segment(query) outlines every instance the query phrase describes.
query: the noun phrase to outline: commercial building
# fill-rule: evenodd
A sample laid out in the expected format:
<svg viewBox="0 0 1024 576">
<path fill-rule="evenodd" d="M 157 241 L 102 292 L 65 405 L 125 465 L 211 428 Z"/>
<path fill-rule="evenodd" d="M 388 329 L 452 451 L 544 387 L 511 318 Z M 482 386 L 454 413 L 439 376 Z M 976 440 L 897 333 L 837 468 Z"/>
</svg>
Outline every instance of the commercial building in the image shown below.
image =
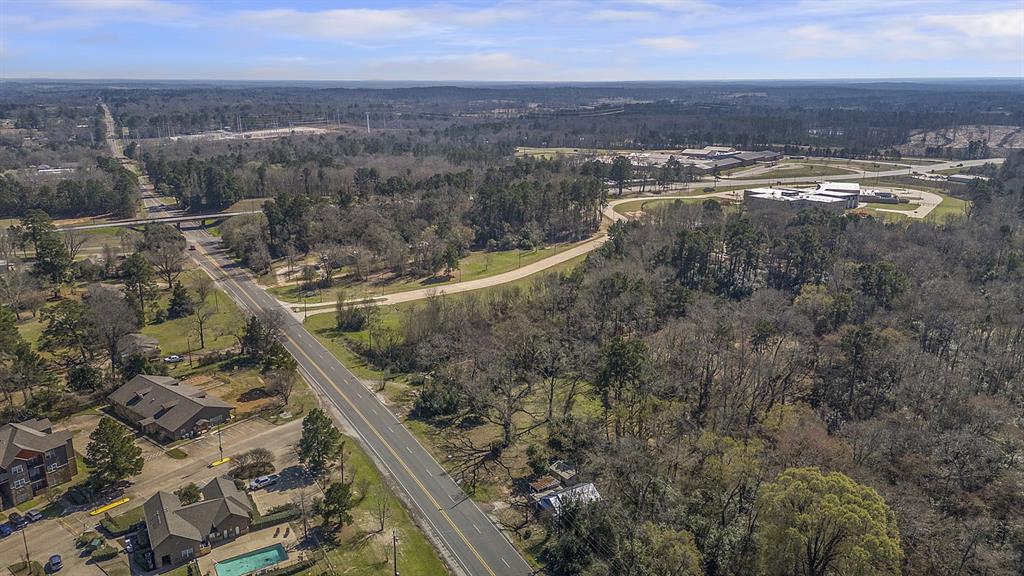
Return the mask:
<svg viewBox="0 0 1024 576">
<path fill-rule="evenodd" d="M 233 406 L 192 386 L 184 384 L 171 377 L 144 375 L 138 375 L 109 395 L 115 413 L 146 433 L 162 440 L 170 441 L 191 437 L 204 432 L 213 426 L 230 420 Z"/>
<path fill-rule="evenodd" d="M 0 427 L 0 509 L 6 509 L 30 500 L 45 489 L 70 481 L 77 472 L 77 466 L 71 431 L 54 432 L 49 419 L 34 419 L 23 422 L 7 424 Z"/>
<path fill-rule="evenodd" d="M 225 477 L 216 477 L 201 489 L 202 501 L 183 506 L 176 495 L 165 492 L 158 492 L 143 504 L 146 525 L 157 568 L 176 565 L 208 553 L 213 546 L 248 533 L 251 527 L 252 504 L 247 495 L 236 487 L 233 481 Z"/>
<path fill-rule="evenodd" d="M 795 210 L 812 209 L 820 209 L 837 213 L 841 213 L 848 209 L 857 207 L 859 195 L 859 191 L 830 189 L 819 184 L 819 189 L 773 188 L 755 188 L 744 190 L 744 206 L 751 210 L 767 210 L 783 208 Z"/>
</svg>

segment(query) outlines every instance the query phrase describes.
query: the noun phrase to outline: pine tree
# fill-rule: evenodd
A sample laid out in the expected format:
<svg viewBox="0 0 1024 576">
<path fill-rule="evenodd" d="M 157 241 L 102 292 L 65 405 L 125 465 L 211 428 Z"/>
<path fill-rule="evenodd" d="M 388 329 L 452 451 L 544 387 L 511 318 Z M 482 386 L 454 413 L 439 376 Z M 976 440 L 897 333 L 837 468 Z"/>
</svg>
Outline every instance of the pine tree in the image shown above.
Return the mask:
<svg viewBox="0 0 1024 576">
<path fill-rule="evenodd" d="M 194 307 L 194 303 L 190 294 L 186 287 L 180 281 L 173 283 L 172 294 L 168 307 L 168 318 L 173 319 L 183 318 L 192 314 Z"/>
</svg>

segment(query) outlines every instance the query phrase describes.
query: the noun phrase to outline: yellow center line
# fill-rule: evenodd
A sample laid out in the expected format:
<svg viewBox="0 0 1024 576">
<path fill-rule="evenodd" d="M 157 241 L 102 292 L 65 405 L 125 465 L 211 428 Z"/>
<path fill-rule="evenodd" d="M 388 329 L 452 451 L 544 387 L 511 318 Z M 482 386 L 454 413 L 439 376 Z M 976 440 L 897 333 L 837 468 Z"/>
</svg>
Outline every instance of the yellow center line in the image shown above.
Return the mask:
<svg viewBox="0 0 1024 576">
<path fill-rule="evenodd" d="M 419 487 L 481 564 L 491 576 L 497 576 L 494 571 L 470 542 L 463 532 L 454 522 L 448 514 L 427 489 L 419 478 L 399 455 L 341 389 L 302 348 L 289 334 L 284 335 L 294 345 L 296 350 L 303 355 L 325 380 L 342 398 L 361 419 Z M 198 251 L 218 270 L 223 274 L 224 279 L 233 284 L 242 296 L 258 309 L 262 308 L 253 298 L 249 296 L 237 281 L 224 271 L 206 251 L 200 243 Z"/>
</svg>

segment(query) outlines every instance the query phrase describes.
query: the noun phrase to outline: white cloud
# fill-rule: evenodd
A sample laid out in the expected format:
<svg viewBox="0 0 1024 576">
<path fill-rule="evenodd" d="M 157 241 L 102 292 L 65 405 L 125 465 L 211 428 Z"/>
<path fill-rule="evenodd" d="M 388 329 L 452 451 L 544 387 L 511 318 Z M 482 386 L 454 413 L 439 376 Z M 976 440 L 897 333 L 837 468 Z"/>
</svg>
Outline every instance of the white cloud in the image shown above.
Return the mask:
<svg viewBox="0 0 1024 576">
<path fill-rule="evenodd" d="M 430 58 L 391 59 L 377 60 L 363 69 L 357 76 L 369 80 L 421 80 L 454 81 L 460 80 L 503 81 L 520 81 L 552 77 L 550 67 L 543 63 L 504 52 L 449 55 Z"/>
<path fill-rule="evenodd" d="M 239 24 L 260 30 L 266 34 L 275 34 L 312 39 L 330 40 L 371 37 L 391 33 L 420 33 L 424 31 L 423 23 L 407 10 L 354 9 L 339 9 L 314 12 L 305 12 L 289 9 L 270 9 L 257 11 L 247 11 L 240 13 L 234 21 Z"/>
<path fill-rule="evenodd" d="M 688 38 L 679 36 L 667 36 L 665 37 L 658 37 L 639 39 L 638 43 L 660 52 L 677 53 L 681 53 L 693 51 L 697 48 L 697 44 L 692 40 Z"/>
<path fill-rule="evenodd" d="M 711 12 L 719 9 L 719 6 L 704 0 L 628 0 L 629 4 L 676 12 L 704 13 Z"/>
<path fill-rule="evenodd" d="M 78 11 L 87 11 L 114 12 L 116 16 L 132 18 L 144 17 L 162 19 L 175 19 L 185 16 L 191 11 L 188 6 L 162 0 L 63 0 L 61 4 Z"/>
<path fill-rule="evenodd" d="M 264 34 L 276 34 L 305 39 L 324 40 L 344 40 L 372 38 L 383 41 L 394 40 L 389 35 L 420 35 L 430 33 L 437 33 L 457 27 L 484 27 L 504 21 L 528 17 L 525 12 L 497 9 L 459 10 L 443 6 L 425 8 L 405 9 L 348 8 L 313 11 L 303 11 L 286 8 L 241 11 L 230 18 L 230 22 L 257 29 Z"/>
<path fill-rule="evenodd" d="M 978 14 L 944 15 L 927 16 L 922 19 L 925 23 L 954 30 L 972 38 L 1024 38 L 1024 9 L 1007 11 Z"/>
<path fill-rule="evenodd" d="M 587 19 L 596 21 L 613 22 L 642 21 L 653 20 L 657 15 L 651 11 L 629 10 L 607 9 L 598 9 L 587 14 Z"/>
</svg>

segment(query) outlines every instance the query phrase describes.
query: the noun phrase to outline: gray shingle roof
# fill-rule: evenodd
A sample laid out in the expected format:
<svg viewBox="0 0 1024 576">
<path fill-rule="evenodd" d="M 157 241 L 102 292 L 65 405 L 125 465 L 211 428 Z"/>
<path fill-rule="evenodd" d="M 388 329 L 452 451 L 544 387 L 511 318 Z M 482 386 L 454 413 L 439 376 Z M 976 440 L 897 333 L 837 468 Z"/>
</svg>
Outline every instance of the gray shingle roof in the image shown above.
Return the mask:
<svg viewBox="0 0 1024 576">
<path fill-rule="evenodd" d="M 51 432 L 51 422 L 46 419 L 35 419 L 19 423 L 13 423 L 0 426 L 0 468 L 7 469 L 22 450 L 28 450 L 34 452 L 43 452 L 65 445 L 72 436 L 71 431 Z"/>
<path fill-rule="evenodd" d="M 140 374 L 135 377 L 108 396 L 112 402 L 124 406 L 132 412 L 140 416 L 140 421 L 156 423 L 160 427 L 172 433 L 194 416 L 201 409 L 206 407 L 233 408 L 233 406 L 192 386 L 182 383 L 175 378 Z"/>
<path fill-rule="evenodd" d="M 171 536 L 184 538 L 199 542 L 203 541 L 213 527 L 218 526 L 232 516 L 250 518 L 251 505 L 247 497 L 235 487 L 233 481 L 222 477 L 217 477 L 201 489 L 204 496 L 203 500 L 183 507 L 175 495 L 165 492 L 158 492 L 144 503 L 144 511 L 151 544 L 154 548 Z"/>
</svg>

